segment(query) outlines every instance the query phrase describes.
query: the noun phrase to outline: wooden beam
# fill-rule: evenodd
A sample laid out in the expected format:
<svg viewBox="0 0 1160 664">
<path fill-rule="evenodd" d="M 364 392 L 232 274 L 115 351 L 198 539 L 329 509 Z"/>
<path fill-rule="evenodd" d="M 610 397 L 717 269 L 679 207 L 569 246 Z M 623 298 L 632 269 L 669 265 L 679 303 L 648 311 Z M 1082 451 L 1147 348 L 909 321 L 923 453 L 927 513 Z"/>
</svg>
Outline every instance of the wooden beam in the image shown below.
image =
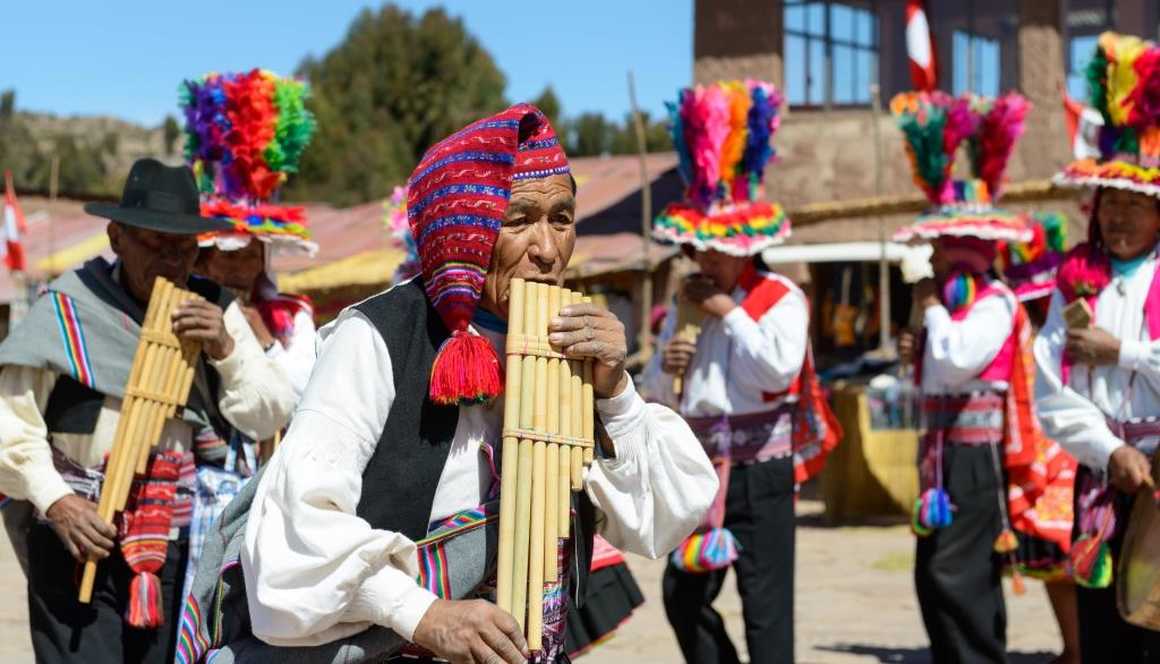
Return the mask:
<svg viewBox="0 0 1160 664">
<path fill-rule="evenodd" d="M 786 212 L 794 226 L 805 226 L 835 219 L 869 217 L 908 213 L 919 213 L 930 207 L 929 201 L 922 194 L 916 193 L 911 195 L 874 197 L 808 204 Z M 1077 196 L 1078 190 L 1059 186 L 1047 179 L 1040 179 L 1011 184 L 1003 190 L 1002 203 L 1017 203 L 1069 199 Z"/>
</svg>

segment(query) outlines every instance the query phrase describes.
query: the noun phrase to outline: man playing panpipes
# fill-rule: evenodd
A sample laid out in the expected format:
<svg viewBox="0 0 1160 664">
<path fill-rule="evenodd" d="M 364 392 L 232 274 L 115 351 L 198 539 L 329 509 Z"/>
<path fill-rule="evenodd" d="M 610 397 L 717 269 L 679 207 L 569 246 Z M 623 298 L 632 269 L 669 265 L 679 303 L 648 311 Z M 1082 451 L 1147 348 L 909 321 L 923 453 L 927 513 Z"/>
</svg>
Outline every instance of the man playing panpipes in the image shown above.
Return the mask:
<svg viewBox="0 0 1160 664">
<path fill-rule="evenodd" d="M 686 661 L 692 664 L 738 663 L 738 654 L 725 629 L 724 620 L 712 607 L 732 566 L 742 601 L 749 657 L 753 663 L 794 662 L 794 488 L 818 470 L 840 434 L 829 424 L 808 353 L 809 302 L 791 280 L 767 270 L 759 253 L 789 236 L 790 224 L 779 205 L 762 201 L 764 168 L 772 153 L 769 139 L 778 126 L 779 94 L 768 82 L 727 82 L 684 90 L 679 103 L 672 106 L 674 136 L 687 185 L 686 200 L 669 205 L 655 222 L 654 237 L 681 245 L 696 261 L 701 271 L 684 280 L 681 297 L 702 329 L 695 341 L 678 333 L 684 314 L 669 312 L 657 344 L 662 348 L 646 371 L 649 392 L 663 401 L 677 405 L 715 465 L 722 482 L 701 527 L 673 553 L 664 578 L 664 607 Z M 674 378 L 683 378 L 683 393 L 675 394 Z M 725 115 L 708 112 L 719 105 L 732 109 Z"/>
<path fill-rule="evenodd" d="M 28 587 L 31 639 L 38 663 L 171 663 L 174 651 L 177 599 L 183 579 L 194 464 L 222 463 L 227 441 L 235 430 L 257 439 L 271 435 L 286 423 L 295 399 L 286 377 L 263 353 L 233 299 L 215 283 L 189 277 L 197 252 L 197 233 L 222 229 L 224 222 L 199 217 L 198 196 L 191 169 L 169 167 L 145 158 L 132 166 L 120 205 L 91 203 L 85 211 L 111 220 L 107 231 L 116 262 L 97 258 L 54 281 L 0 348 L 0 492 L 34 507 L 36 519 L 20 529 L 26 540 Z M 165 423 L 144 475 L 134 480 L 123 516 L 112 526 L 99 519 L 96 506 L 144 316 L 156 277 L 162 277 L 200 296 L 174 309 L 171 328 L 181 340 L 200 342 L 203 351 L 188 404 Z M 91 604 L 78 603 L 77 561 L 100 559 Z"/>
<path fill-rule="evenodd" d="M 574 189 L 567 160 L 545 116 L 531 105 L 518 105 L 459 131 L 431 148 L 408 181 L 408 214 L 423 268 L 420 276 L 348 309 L 320 333 L 320 355 L 291 428 L 254 490 L 243 492 L 221 519 L 220 560 L 203 560 L 182 630 L 189 662 L 213 653 L 213 662 L 290 660 L 297 662 L 379 661 L 400 653 L 455 662 L 522 662 L 530 655 L 516 620 L 492 603 L 472 598 L 485 596 L 495 570 L 494 512 L 499 483 L 495 475 L 503 412 L 501 366 L 495 348 L 504 348 L 510 280 L 560 284 L 575 242 Z M 562 553 L 570 579 L 564 590 L 583 597 L 593 534 L 599 532 L 615 546 L 654 558 L 667 552 L 692 530 L 717 488 L 714 473 L 688 427 L 671 410 L 642 402 L 624 369 L 626 343 L 623 325 L 606 310 L 582 304 L 566 307 L 549 326 L 551 343 L 572 358 L 594 358 L 593 380 L 597 418 L 605 432 L 576 503 L 571 543 Z M 563 601 L 545 601 L 543 661 L 562 662 Z"/>
</svg>

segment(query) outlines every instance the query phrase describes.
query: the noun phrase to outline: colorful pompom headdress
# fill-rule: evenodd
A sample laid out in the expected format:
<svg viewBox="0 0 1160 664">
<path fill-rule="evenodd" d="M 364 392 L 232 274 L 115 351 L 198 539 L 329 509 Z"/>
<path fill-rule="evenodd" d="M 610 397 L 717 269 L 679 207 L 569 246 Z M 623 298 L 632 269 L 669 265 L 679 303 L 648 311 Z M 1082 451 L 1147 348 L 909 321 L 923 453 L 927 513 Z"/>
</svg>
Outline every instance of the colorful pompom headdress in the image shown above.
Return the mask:
<svg viewBox="0 0 1160 664">
<path fill-rule="evenodd" d="M 941 236 L 973 237 L 985 240 L 1027 241 L 1031 233 L 1025 216 L 997 208 L 994 204 L 1000 194 L 1005 170 L 1017 140 L 1022 133 L 1029 104 L 1022 96 L 1012 93 L 994 99 L 968 95 L 956 98 L 936 91 L 902 93 L 892 100 L 891 109 L 904 136 L 904 144 L 913 172 L 914 181 L 932 205 L 913 225 L 901 229 L 893 235 L 895 241 L 931 240 Z M 971 179 L 954 180 L 952 174 L 956 152 L 965 141 L 970 161 Z"/>
<path fill-rule="evenodd" d="M 393 244 L 405 252 L 405 260 L 399 264 L 392 278 L 392 283 L 397 284 L 412 278 L 420 273 L 420 264 L 417 247 L 411 233 L 406 207 L 407 195 L 406 187 L 396 186 L 389 197 L 383 202 L 385 229 L 390 233 Z"/>
<path fill-rule="evenodd" d="M 428 394 L 433 402 L 446 405 L 484 403 L 498 396 L 503 391 L 497 353 L 488 340 L 467 330 L 481 298 L 485 278 L 515 180 L 543 178 L 571 173 L 567 159 L 546 116 L 533 105 L 519 104 L 488 118 L 479 120 L 430 147 L 408 181 L 406 210 L 418 254 L 426 296 L 451 334 L 435 356 Z"/>
<path fill-rule="evenodd" d="M 780 205 L 764 201 L 764 169 L 775 154 L 770 141 L 780 124 L 779 108 L 783 99 L 772 84 L 748 79 L 682 89 L 677 103 L 667 103 L 674 145 L 679 157 L 679 170 L 686 184 L 685 200 L 668 205 L 655 221 L 653 235 L 658 240 L 688 245 L 698 250 L 712 249 L 736 256 L 751 256 L 785 240 L 790 235 L 790 223 Z"/>
<path fill-rule="evenodd" d="M 1094 56 L 1088 66 L 1086 73 L 1090 96 L 1089 104 L 1102 116 L 1103 125 L 1099 130 L 1098 147 L 1101 157 L 1080 159 L 1069 164 L 1056 178 L 1057 183 L 1071 186 L 1112 187 L 1160 197 L 1160 46 L 1136 37 L 1107 32 L 1100 36 Z"/>
<path fill-rule="evenodd" d="M 1025 302 L 1049 296 L 1055 287 L 1057 273 L 1065 255 L 1067 239 L 1067 219 L 1064 215 L 1053 212 L 1034 213 L 1033 237 L 1030 241 L 1005 243 L 999 249 L 998 266 L 1005 280 L 1015 293 L 1019 300 Z"/>
<path fill-rule="evenodd" d="M 290 174 L 297 172 L 299 160 L 317 128 L 314 118 L 304 103 L 309 93 L 308 85 L 300 80 L 279 77 L 266 70 L 254 69 L 246 73 L 208 74 L 196 80 L 185 80 L 180 87 L 180 104 L 185 117 L 185 157 L 194 170 L 202 197 L 202 215 L 232 221 L 235 230 L 200 237 L 201 246 L 215 246 L 224 250 L 239 249 L 254 237 L 293 250 L 313 254 L 317 249 L 305 220 L 304 208 L 277 204 L 277 193 Z"/>
</svg>

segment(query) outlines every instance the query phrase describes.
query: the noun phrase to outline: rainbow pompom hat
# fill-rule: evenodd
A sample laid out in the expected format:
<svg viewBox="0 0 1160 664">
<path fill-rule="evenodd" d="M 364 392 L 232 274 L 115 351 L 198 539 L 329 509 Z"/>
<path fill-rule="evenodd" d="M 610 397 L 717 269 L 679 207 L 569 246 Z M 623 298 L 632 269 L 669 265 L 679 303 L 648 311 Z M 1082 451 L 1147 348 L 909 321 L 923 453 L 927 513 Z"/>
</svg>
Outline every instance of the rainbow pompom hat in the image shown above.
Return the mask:
<svg viewBox="0 0 1160 664">
<path fill-rule="evenodd" d="M 1090 94 L 1089 105 L 1099 113 L 1103 121 L 1098 140 L 1099 157 L 1075 160 L 1054 178 L 1061 185 L 1081 187 L 1112 187 L 1160 197 L 1160 46 L 1134 37 L 1105 31 L 1099 38 L 1095 54 L 1086 71 Z"/>
<path fill-rule="evenodd" d="M 216 246 L 224 251 L 238 249 L 256 238 L 280 248 L 311 255 L 317 251 L 302 207 L 281 205 L 274 202 L 278 191 L 289 175 L 297 171 L 299 160 L 317 128 L 314 117 L 304 106 L 310 90 L 306 83 L 292 78 L 283 78 L 261 68 L 242 73 L 210 73 L 196 80 L 185 80 L 180 87 L 180 103 L 185 119 L 185 157 L 194 171 L 202 197 L 201 211 L 204 216 L 231 221 L 234 230 L 199 236 L 201 246 Z"/>
<path fill-rule="evenodd" d="M 1014 93 L 992 99 L 971 95 L 955 98 L 939 91 L 902 93 L 891 101 L 891 111 L 897 117 L 916 184 L 924 193 L 932 206 L 914 223 L 895 232 L 895 242 L 928 241 L 941 236 L 976 237 L 984 240 L 1029 241 L 1032 235 L 1026 216 L 1001 209 L 994 204 L 1000 192 L 1007 163 L 1024 126 L 1024 120 L 1030 106 L 1024 98 Z M 972 176 L 969 180 L 952 180 L 952 171 L 957 150 L 966 141 Z"/>
<path fill-rule="evenodd" d="M 998 266 L 1006 283 L 1010 286 L 1019 300 L 1025 302 L 1049 296 L 1055 287 L 1057 273 L 1065 255 L 1067 240 L 1067 219 L 1064 215 L 1053 212 L 1034 213 L 1033 237 L 1030 241 L 1019 243 L 1004 243 L 998 250 Z"/>
<path fill-rule="evenodd" d="M 686 184 L 685 200 L 668 205 L 654 221 L 653 237 L 660 241 L 687 245 L 699 250 L 714 249 L 734 256 L 752 256 L 771 246 L 782 243 L 790 234 L 790 223 L 780 205 L 764 201 L 764 169 L 775 154 L 770 142 L 780 123 L 778 111 L 783 99 L 772 84 L 748 79 L 682 89 L 678 101 L 667 103 L 674 145 L 679 157 L 679 170 Z"/>
</svg>

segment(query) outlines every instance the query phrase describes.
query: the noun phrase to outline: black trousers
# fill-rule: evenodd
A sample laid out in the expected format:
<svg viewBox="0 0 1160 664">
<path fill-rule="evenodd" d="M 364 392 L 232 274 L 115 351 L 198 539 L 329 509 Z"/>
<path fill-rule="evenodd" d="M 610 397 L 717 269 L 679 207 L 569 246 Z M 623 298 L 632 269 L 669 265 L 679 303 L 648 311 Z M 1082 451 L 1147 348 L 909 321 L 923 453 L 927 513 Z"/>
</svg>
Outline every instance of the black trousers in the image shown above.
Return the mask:
<svg viewBox="0 0 1160 664">
<path fill-rule="evenodd" d="M 794 605 L 794 488 L 792 459 L 784 458 L 751 465 L 734 465 L 727 491 L 725 525 L 736 537 L 740 547 L 740 556 L 733 566 L 742 603 L 750 664 L 792 663 L 794 659 L 793 609 Z M 734 664 L 739 662 L 737 653 L 726 632 L 722 617 L 711 606 L 723 586 L 727 570 L 696 574 L 679 571 L 669 563 L 663 583 L 665 609 L 685 659 L 689 664 Z"/>
<path fill-rule="evenodd" d="M 992 546 L 1001 529 L 998 495 L 1000 478 L 996 477 L 990 447 L 946 445 L 943 454 L 944 486 L 956 508 L 951 525 L 917 540 L 915 584 L 924 623 L 930 642 L 932 661 L 938 664 L 973 664 L 987 662 L 1006 662 L 1006 616 L 1001 584 L 1001 566 Z"/>
<path fill-rule="evenodd" d="M 129 626 L 123 619 L 129 595 L 129 587 L 133 574 L 118 550 L 98 565 L 91 605 L 82 605 L 77 600 L 79 573 L 81 569 L 49 526 L 38 524 L 28 532 L 29 571 L 28 576 L 29 618 L 32 644 L 38 664 L 173 664 L 180 610 L 178 604 L 188 551 L 188 541 L 170 542 L 166 561 L 159 575 L 162 583 L 164 625 L 156 629 L 137 629 Z"/>
<path fill-rule="evenodd" d="M 1077 586 L 1081 660 L 1086 663 L 1111 662 L 1127 664 L 1139 664 L 1160 662 L 1160 633 L 1132 625 L 1120 616 L 1116 599 L 1116 579 L 1111 586 L 1103 589 L 1090 589 Z M 1117 518 L 1120 525 L 1119 532 L 1109 543 L 1113 559 L 1115 574 L 1118 574 L 1118 566 L 1123 539 L 1131 512 L 1132 500 L 1121 496 L 1116 503 Z M 1077 472 L 1077 487 L 1080 483 L 1080 474 L 1091 474 L 1087 467 L 1081 466 Z"/>
</svg>

